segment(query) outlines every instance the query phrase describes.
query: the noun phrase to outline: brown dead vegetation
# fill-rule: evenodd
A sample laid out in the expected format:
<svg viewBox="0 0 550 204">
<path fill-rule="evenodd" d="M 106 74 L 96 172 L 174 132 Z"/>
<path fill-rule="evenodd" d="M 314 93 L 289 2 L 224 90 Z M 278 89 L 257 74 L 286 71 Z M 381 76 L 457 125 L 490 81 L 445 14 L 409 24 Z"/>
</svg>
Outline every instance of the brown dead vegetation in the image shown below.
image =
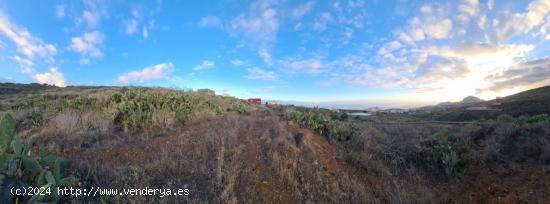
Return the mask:
<svg viewBox="0 0 550 204">
<path fill-rule="evenodd" d="M 430 135 L 442 128 L 451 128 L 456 132 L 471 131 L 477 129 L 472 127 L 464 128 L 441 125 L 414 127 L 386 125 L 378 126 L 365 126 L 361 133 L 345 142 L 331 142 L 324 137 L 283 118 L 271 109 L 257 107 L 250 115 L 231 114 L 221 117 L 212 117 L 179 126 L 172 125 L 170 129 L 151 135 L 117 133 L 116 128 L 108 125 L 112 120 L 107 113 L 100 117 L 96 113 L 67 111 L 58 115 L 42 129 L 25 132 L 26 136 L 34 138 L 35 142 L 48 144 L 47 151 L 68 156 L 76 167 L 76 172 L 85 186 L 99 186 L 107 188 L 189 188 L 192 194 L 183 200 L 189 203 L 470 203 L 494 203 L 541 202 L 548 197 L 549 173 L 539 165 L 510 166 L 510 170 L 487 171 L 495 165 L 488 164 L 482 169 L 469 169 L 468 174 L 459 181 L 443 181 L 440 176 L 426 174 L 421 165 L 416 167 L 411 156 L 422 152 L 421 143 L 426 140 L 425 136 Z M 146 196 L 135 196 L 129 197 L 118 196 L 114 197 L 80 198 L 75 202 L 142 203 L 147 202 L 180 203 L 182 198 Z M 485 147 L 476 159 L 480 161 L 492 161 L 486 158 L 503 157 L 499 152 L 485 153 Z M 490 131 L 500 134 L 514 134 L 512 127 L 499 127 Z M 498 144 L 478 138 L 479 145 L 486 146 Z M 298 144 L 294 137 L 301 133 L 303 137 Z M 493 147 L 500 150 L 502 146 Z"/>
</svg>

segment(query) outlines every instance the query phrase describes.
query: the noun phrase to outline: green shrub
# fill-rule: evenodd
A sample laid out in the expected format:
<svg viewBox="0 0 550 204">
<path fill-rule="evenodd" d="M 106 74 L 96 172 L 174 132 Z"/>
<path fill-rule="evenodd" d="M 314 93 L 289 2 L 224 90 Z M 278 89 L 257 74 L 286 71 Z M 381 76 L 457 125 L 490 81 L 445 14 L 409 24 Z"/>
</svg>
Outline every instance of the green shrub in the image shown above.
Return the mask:
<svg viewBox="0 0 550 204">
<path fill-rule="evenodd" d="M 311 129 L 317 133 L 326 137 L 340 141 L 349 140 L 351 137 L 358 129 L 355 125 L 331 119 L 327 113 L 316 109 L 306 109 L 304 110 L 296 110 L 289 113 L 288 116 L 290 119 L 302 125 Z"/>
<path fill-rule="evenodd" d="M 57 189 L 61 187 L 72 187 L 78 184 L 78 180 L 74 177 L 66 175 L 69 165 L 68 161 L 56 157 L 52 155 L 46 155 L 42 149 L 39 150 L 40 157 L 31 156 L 31 146 L 23 144 L 20 137 L 15 134 L 15 122 L 10 114 L 5 114 L 0 121 L 0 192 L 8 192 L 14 189 L 19 189 L 31 187 L 41 188 L 47 195 L 35 195 L 31 196 L 23 195 L 18 196 L 8 193 L 2 193 L 0 196 L 1 203 L 41 203 L 45 202 L 52 203 L 57 203 L 62 199 L 58 193 Z"/>
<path fill-rule="evenodd" d="M 242 114 L 247 114 L 247 104 L 240 100 L 235 98 L 215 96 L 211 96 L 178 90 L 155 88 L 132 87 L 128 88 L 118 88 L 114 87 L 94 95 L 78 94 L 53 94 L 31 95 L 20 102 L 9 106 L 13 110 L 31 110 L 22 124 L 24 128 L 28 128 L 39 125 L 43 122 L 43 115 L 57 114 L 66 110 L 93 111 L 99 112 L 115 110 L 117 114 L 114 123 L 126 132 L 146 131 L 144 132 L 155 131 L 160 128 L 158 118 L 158 114 L 169 114 L 169 117 L 173 117 L 177 122 L 184 123 L 192 120 L 211 115 L 222 115 L 228 112 L 236 112 Z"/>
<path fill-rule="evenodd" d="M 523 125 L 535 123 L 542 122 L 550 123 L 550 116 L 547 114 L 538 114 L 540 115 L 529 116 L 525 116 L 525 115 L 515 118 L 514 123 L 520 126 L 524 126 Z"/>
<path fill-rule="evenodd" d="M 209 96 L 198 94 L 187 93 L 182 91 L 172 90 L 166 90 L 162 91 L 153 89 L 139 88 L 130 88 L 111 91 L 106 97 L 104 102 L 107 107 L 117 109 L 119 114 L 115 120 L 118 124 L 122 126 L 125 131 L 146 131 L 154 129 L 156 123 L 153 116 L 158 112 L 168 113 L 173 114 L 177 121 L 184 123 L 193 119 L 202 117 L 208 113 L 212 113 L 216 115 L 223 115 L 225 112 L 221 106 L 219 101 L 216 101 L 216 96 Z M 240 113 L 246 113 L 246 109 L 243 103 L 237 102 L 232 102 L 236 105 L 228 111 L 234 111 Z M 236 99 L 225 99 L 228 100 L 238 100 Z"/>
<path fill-rule="evenodd" d="M 23 121 L 22 122 L 22 126 L 25 128 L 29 128 L 38 126 L 42 123 L 43 119 L 42 117 L 42 113 L 39 109 L 33 108 L 27 113 Z"/>
<path fill-rule="evenodd" d="M 235 100 L 237 101 L 234 101 L 229 109 L 229 111 L 233 111 L 238 113 L 241 114 L 248 114 L 248 109 L 247 111 L 245 103 L 239 100 Z"/>
<path fill-rule="evenodd" d="M 497 121 L 497 122 L 504 123 L 509 123 L 514 122 L 514 118 L 507 114 L 502 114 L 498 116 Z"/>
<path fill-rule="evenodd" d="M 433 168 L 437 170 L 442 170 L 447 177 L 451 177 L 455 176 L 460 175 L 466 164 L 466 154 L 468 153 L 469 149 L 468 145 L 466 144 L 447 130 L 441 130 L 432 136 L 433 141 L 433 145 L 429 154 L 429 160 Z"/>
</svg>

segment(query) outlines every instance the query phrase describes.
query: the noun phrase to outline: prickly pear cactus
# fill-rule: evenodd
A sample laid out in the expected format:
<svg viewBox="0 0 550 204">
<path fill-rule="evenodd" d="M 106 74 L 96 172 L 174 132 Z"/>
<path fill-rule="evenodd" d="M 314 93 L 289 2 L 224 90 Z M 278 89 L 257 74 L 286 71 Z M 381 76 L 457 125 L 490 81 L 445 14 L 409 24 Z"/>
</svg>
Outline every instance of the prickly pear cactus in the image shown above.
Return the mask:
<svg viewBox="0 0 550 204">
<path fill-rule="evenodd" d="M 36 158 L 31 156 L 31 147 L 23 144 L 20 137 L 15 134 L 15 122 L 9 114 L 5 114 L 0 120 L 0 203 L 4 203 L 8 204 L 15 203 L 57 203 L 61 200 L 61 196 L 57 194 L 57 188 L 64 187 L 72 187 L 78 184 L 78 180 L 74 177 L 66 175 L 69 168 L 69 161 L 58 158 L 52 155 L 46 155 L 42 149 L 39 150 L 39 157 Z M 25 188 L 30 186 L 47 188 L 51 188 L 53 193 L 47 196 L 40 195 L 31 197 L 27 196 L 21 196 L 17 197 L 11 194 L 9 189 L 16 188 Z"/>
<path fill-rule="evenodd" d="M 9 114 L 5 114 L 0 120 L 0 153 L 5 153 L 10 145 L 14 137 L 15 133 L 15 122 L 11 115 Z"/>
</svg>

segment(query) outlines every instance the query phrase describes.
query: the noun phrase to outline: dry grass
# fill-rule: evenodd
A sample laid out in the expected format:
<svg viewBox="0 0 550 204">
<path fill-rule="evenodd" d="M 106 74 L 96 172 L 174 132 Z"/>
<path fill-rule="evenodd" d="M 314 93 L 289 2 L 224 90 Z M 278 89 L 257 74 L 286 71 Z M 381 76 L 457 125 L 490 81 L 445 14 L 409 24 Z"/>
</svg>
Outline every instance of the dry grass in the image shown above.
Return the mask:
<svg viewBox="0 0 550 204">
<path fill-rule="evenodd" d="M 49 150 L 60 152 L 69 151 L 78 168 L 78 173 L 86 186 L 98 186 L 116 188 L 142 187 L 157 188 L 191 188 L 191 196 L 183 198 L 184 203 L 291 203 L 300 202 L 327 203 L 446 203 L 450 198 L 466 202 L 470 199 L 458 197 L 453 192 L 466 188 L 462 182 L 448 181 L 433 173 L 426 158 L 432 135 L 441 129 L 450 129 L 474 147 L 468 159 L 472 162 L 465 171 L 467 177 L 495 165 L 486 152 L 492 151 L 493 157 L 505 158 L 506 139 L 518 133 L 518 127 L 506 127 L 502 125 L 493 127 L 461 127 L 442 125 L 413 126 L 399 125 L 366 125 L 348 141 L 331 144 L 324 138 L 300 127 L 296 124 L 284 120 L 267 109 L 261 109 L 249 115 L 230 114 L 222 117 L 205 117 L 182 126 L 175 125 L 169 115 L 161 114 L 154 117 L 165 130 L 155 136 L 113 135 L 116 131 L 107 124 L 113 120 L 106 115 L 88 112 L 67 111 L 58 115 L 41 132 L 42 137 L 57 147 Z M 138 196 L 119 197 L 104 197 L 79 201 L 86 202 L 131 203 L 169 203 L 182 202 L 181 198 L 166 198 Z M 526 127 L 528 132 L 547 131 L 545 126 Z M 294 140 L 294 135 L 304 133 L 303 141 L 298 146 Z M 541 150 L 540 158 L 544 158 L 547 152 Z M 545 148 L 547 143 L 542 143 L 540 148 Z M 481 139 L 476 139 L 476 135 L 482 135 Z M 484 148 L 475 148 L 480 144 Z"/>
</svg>

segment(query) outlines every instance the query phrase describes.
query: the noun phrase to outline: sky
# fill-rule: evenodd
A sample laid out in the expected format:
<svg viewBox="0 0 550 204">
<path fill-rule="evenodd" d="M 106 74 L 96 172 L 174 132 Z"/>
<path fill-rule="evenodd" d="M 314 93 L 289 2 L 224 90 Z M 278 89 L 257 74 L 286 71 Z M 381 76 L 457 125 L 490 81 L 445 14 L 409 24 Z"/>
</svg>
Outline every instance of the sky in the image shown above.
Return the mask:
<svg viewBox="0 0 550 204">
<path fill-rule="evenodd" d="M 349 108 L 374 107 L 412 107 L 447 101 L 457 101 L 471 94 L 487 100 L 550 84 L 550 0 L 467 0 L 443 1 L 393 0 L 301 1 L 282 0 L 154 1 L 108 1 L 104 0 L 60 1 L 5 0 L 0 2 L 0 81 L 24 83 L 38 82 L 64 86 L 78 85 L 141 86 L 157 86 L 188 89 L 210 88 L 216 92 L 242 98 L 257 97 L 285 102 Z"/>
</svg>

